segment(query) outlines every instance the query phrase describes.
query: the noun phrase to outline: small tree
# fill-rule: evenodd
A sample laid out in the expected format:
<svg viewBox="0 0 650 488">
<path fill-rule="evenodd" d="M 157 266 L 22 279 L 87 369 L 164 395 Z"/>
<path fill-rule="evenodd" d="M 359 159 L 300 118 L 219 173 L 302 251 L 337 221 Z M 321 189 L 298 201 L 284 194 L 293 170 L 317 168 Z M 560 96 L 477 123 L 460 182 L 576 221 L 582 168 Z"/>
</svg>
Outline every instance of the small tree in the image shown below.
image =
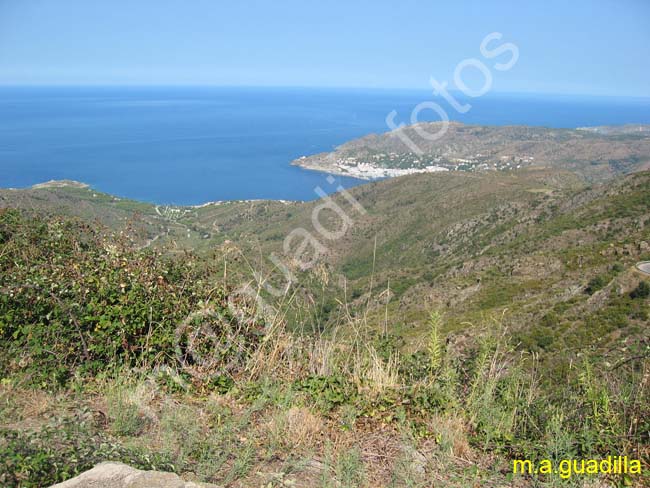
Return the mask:
<svg viewBox="0 0 650 488">
<path fill-rule="evenodd" d="M 585 291 L 587 294 L 592 295 L 606 286 L 607 282 L 603 276 L 596 276 L 590 280 Z"/>
<path fill-rule="evenodd" d="M 630 293 L 630 297 L 634 299 L 640 298 L 641 299 L 650 297 L 650 284 L 646 281 L 641 281 L 637 287 Z"/>
</svg>

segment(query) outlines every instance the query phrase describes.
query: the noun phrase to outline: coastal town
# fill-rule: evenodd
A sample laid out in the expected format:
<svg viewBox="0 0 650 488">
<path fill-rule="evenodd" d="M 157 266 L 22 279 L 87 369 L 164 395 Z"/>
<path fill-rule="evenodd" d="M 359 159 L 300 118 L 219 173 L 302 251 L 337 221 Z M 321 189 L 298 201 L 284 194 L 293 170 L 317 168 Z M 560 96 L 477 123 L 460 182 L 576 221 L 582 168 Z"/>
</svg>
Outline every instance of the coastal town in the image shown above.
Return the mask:
<svg viewBox="0 0 650 488">
<path fill-rule="evenodd" d="M 530 166 L 555 167 L 580 169 L 588 174 L 587 179 L 597 180 L 608 176 L 613 171 L 629 171 L 637 166 L 650 167 L 647 155 L 650 148 L 649 126 L 637 125 L 573 129 L 562 129 L 522 126 L 473 126 L 455 122 L 450 124 L 443 139 L 433 141 L 422 138 L 412 127 L 404 129 L 398 135 L 395 131 L 382 134 L 372 134 L 344 143 L 331 151 L 298 158 L 291 163 L 307 169 L 363 179 L 374 179 L 400 176 L 417 173 L 431 173 L 445 171 L 474 172 L 519 170 Z M 413 151 L 401 138 L 417 142 L 418 151 Z M 438 129 L 435 123 L 431 123 L 430 133 Z"/>
<path fill-rule="evenodd" d="M 520 155 L 491 157 L 478 153 L 473 156 L 462 158 L 449 158 L 428 154 L 420 156 L 413 153 L 392 153 L 379 153 L 366 156 L 357 156 L 337 157 L 332 161 L 333 154 L 308 157 L 304 156 L 292 163 L 309 169 L 326 170 L 331 173 L 363 179 L 376 179 L 422 173 L 429 173 L 449 171 L 459 171 L 470 172 L 492 170 L 499 171 L 517 169 L 534 164 L 535 157 Z"/>
</svg>

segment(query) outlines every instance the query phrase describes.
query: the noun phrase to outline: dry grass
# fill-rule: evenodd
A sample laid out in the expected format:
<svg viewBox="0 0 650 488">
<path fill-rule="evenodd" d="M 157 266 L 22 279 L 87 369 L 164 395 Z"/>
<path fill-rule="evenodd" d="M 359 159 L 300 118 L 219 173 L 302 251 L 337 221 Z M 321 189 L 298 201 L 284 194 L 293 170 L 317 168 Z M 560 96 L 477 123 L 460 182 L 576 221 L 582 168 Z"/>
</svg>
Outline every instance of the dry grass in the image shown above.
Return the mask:
<svg viewBox="0 0 650 488">
<path fill-rule="evenodd" d="M 292 407 L 286 411 L 281 411 L 273 415 L 270 420 L 264 424 L 264 428 L 271 442 L 284 449 L 303 452 L 308 451 L 314 451 L 321 442 L 324 432 L 324 423 L 320 416 L 315 415 L 308 409 L 304 407 Z"/>
<path fill-rule="evenodd" d="M 38 424 L 44 421 L 49 413 L 60 403 L 56 396 L 40 390 L 28 389 L 21 388 L 8 383 L 6 384 L 0 384 L 0 425 L 15 428 L 27 428 Z"/>
<path fill-rule="evenodd" d="M 462 460 L 470 461 L 474 456 L 468 440 L 468 435 L 466 422 L 462 418 L 452 415 L 442 416 L 434 415 L 427 423 L 430 429 L 436 436 L 439 449 L 445 454 L 449 455 Z"/>
<path fill-rule="evenodd" d="M 368 481 L 371 486 L 385 486 L 386 482 L 390 479 L 395 467 L 395 463 L 402 455 L 404 447 L 402 442 L 398 434 L 391 430 L 379 430 L 362 434 L 356 433 L 356 442 L 360 449 L 362 458 L 366 468 Z"/>
<path fill-rule="evenodd" d="M 435 436 L 427 440 L 415 441 L 396 426 L 387 426 L 368 418 L 361 418 L 348 429 L 342 429 L 335 419 L 327 420 L 304 406 L 294 405 L 285 408 L 271 404 L 259 411 L 229 395 L 212 394 L 207 398 L 171 395 L 158 391 L 147 381 L 123 381 L 106 386 L 105 391 L 136 407 L 134 416 L 147 412 L 158 422 L 148 424 L 144 430 L 122 438 L 134 445 L 161 450 L 172 454 L 179 465 L 189 465 L 198 478 L 237 487 L 258 486 L 352 487 L 357 488 L 450 486 L 460 488 L 479 486 L 503 486 L 503 479 L 495 468 L 494 460 L 470 449 L 466 422 L 458 416 L 432 416 L 426 425 Z M 38 418 L 82 406 L 46 393 L 18 389 L 3 385 L 0 389 L 1 410 L 10 406 L 12 411 L 24 408 L 23 414 L 26 419 Z M 107 404 L 114 400 L 101 396 L 85 397 L 90 405 Z M 469 472 L 494 472 L 488 479 L 477 479 Z M 531 486 L 522 478 L 513 481 L 512 487 Z M 383 385 L 385 371 L 378 367 L 380 374 L 374 380 Z M 588 488 L 608 487 L 605 483 L 594 481 Z"/>
<path fill-rule="evenodd" d="M 337 368 L 336 354 L 339 347 L 335 342 L 336 333 L 334 333 L 332 339 L 320 338 L 314 340 L 309 343 L 307 349 L 309 369 L 310 374 L 322 376 L 334 374 Z"/>
<path fill-rule="evenodd" d="M 298 336 L 289 333 L 284 329 L 284 324 L 280 319 L 276 319 L 269 327 L 262 343 L 253 352 L 246 365 L 245 371 L 250 380 L 258 379 L 264 376 L 270 377 L 290 379 L 303 375 L 305 371 L 305 365 L 301 353 L 305 347 L 304 341 Z"/>
<path fill-rule="evenodd" d="M 397 355 L 393 355 L 386 360 L 382 359 L 374 348 L 367 346 L 365 350 L 365 354 L 357 356 L 353 366 L 353 380 L 364 390 L 376 397 L 388 389 L 400 387 L 401 383 L 398 371 L 399 363 L 399 359 Z"/>
</svg>

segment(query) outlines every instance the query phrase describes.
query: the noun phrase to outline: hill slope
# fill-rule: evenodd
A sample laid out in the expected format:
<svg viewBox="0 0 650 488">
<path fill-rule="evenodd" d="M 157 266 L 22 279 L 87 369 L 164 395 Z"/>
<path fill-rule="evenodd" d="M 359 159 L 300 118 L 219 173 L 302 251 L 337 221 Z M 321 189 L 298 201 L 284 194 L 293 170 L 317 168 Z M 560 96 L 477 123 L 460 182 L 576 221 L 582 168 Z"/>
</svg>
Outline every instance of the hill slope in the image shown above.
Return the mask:
<svg viewBox="0 0 650 488">
<path fill-rule="evenodd" d="M 0 206 L 24 209 L 0 211 L 0 482 L 11 487 L 64 480 L 104 459 L 120 460 L 144 468 L 196 473 L 196 478 L 229 486 L 330 486 L 331 481 L 342 486 L 533 486 L 564 481 L 554 476 L 512 476 L 512 459 L 604 458 L 616 452 L 646 462 L 648 450 L 648 371 L 650 287 L 634 263 L 650 259 L 650 171 L 587 187 L 576 174 L 550 168 L 530 168 L 525 170 L 481 173 L 455 172 L 408 176 L 369 184 L 318 202 L 238 202 L 167 208 L 126 201 L 71 183 L 0 192 Z M 260 282 L 261 295 L 277 310 L 271 323 L 264 323 L 235 291 L 242 283 Z M 644 485 L 648 478 L 603 476 L 599 486 Z M 265 282 L 282 291 L 279 297 L 264 289 Z M 283 268 L 294 276 L 288 287 Z"/>
<path fill-rule="evenodd" d="M 650 173 L 640 173 L 601 186 L 585 187 L 574 174 L 551 169 L 534 168 L 519 171 L 476 173 L 451 172 L 402 177 L 353 188 L 350 194 L 364 210 L 362 214 L 340 193 L 332 199 L 345 212 L 346 220 L 320 202 L 295 203 L 263 201 L 208 204 L 200 207 L 164 208 L 124 201 L 83 188 L 65 187 L 0 192 L 3 205 L 70 213 L 94 219 L 109 227 L 122 230 L 133 239 L 135 247 L 149 245 L 173 252 L 184 249 L 198 250 L 208 260 L 212 250 L 236 247 L 240 250 L 215 266 L 226 266 L 232 284 L 254 280 L 253 271 L 264 276 L 279 289 L 287 280 L 269 258 L 274 254 L 294 275 L 293 293 L 298 293 L 297 299 L 319 304 L 313 318 L 322 328 L 340 319 L 340 314 L 361 314 L 379 327 L 386 327 L 414 340 L 421 337 L 428 310 L 439 307 L 447 312 L 449 329 L 461 329 L 460 324 L 508 309 L 508 323 L 519 329 L 561 309 L 560 326 L 568 320 L 575 325 L 563 333 L 568 337 L 575 326 L 605 307 L 615 295 L 629 291 L 636 283 L 633 267 L 636 261 L 649 258 L 650 227 L 649 218 Z M 314 258 L 314 247 L 306 246 L 302 255 L 297 252 L 300 239 L 289 237 L 302 228 L 318 247 L 317 264 L 304 271 L 300 265 Z M 597 300 L 584 292 L 591 278 L 607 277 L 606 289 Z M 592 327 L 591 338 L 583 338 L 585 348 L 596 338 L 606 339 Z M 322 232 L 342 235 L 330 240 Z"/>
</svg>

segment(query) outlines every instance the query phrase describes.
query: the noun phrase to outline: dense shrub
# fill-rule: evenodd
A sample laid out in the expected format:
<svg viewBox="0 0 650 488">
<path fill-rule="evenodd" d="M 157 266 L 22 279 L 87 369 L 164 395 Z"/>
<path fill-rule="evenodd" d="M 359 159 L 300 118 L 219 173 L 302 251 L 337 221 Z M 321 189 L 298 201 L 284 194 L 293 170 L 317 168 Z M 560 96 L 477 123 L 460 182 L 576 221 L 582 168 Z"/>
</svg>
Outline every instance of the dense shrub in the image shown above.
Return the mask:
<svg viewBox="0 0 650 488">
<path fill-rule="evenodd" d="M 601 276 L 596 276 L 590 280 L 585 290 L 586 294 L 592 295 L 603 288 L 607 283 L 605 277 Z"/>
<path fill-rule="evenodd" d="M 356 395 L 356 390 L 352 384 L 345 378 L 341 376 L 321 376 L 313 375 L 299 381 L 294 385 L 297 391 L 301 391 L 310 395 L 318 404 L 323 409 L 327 411 L 333 408 L 341 405 L 354 399 Z"/>
<path fill-rule="evenodd" d="M 642 281 L 630 294 L 631 299 L 635 299 L 639 298 L 641 299 L 650 297 L 650 285 L 647 281 Z"/>
<path fill-rule="evenodd" d="M 191 254 L 171 260 L 154 251 L 133 251 L 131 243 L 119 237 L 102 235 L 101 231 L 73 220 L 56 218 L 48 221 L 20 214 L 14 210 L 0 214 L 0 235 L 4 242 L 0 256 L 0 367 L 5 371 L 14 373 L 19 370 L 34 382 L 50 384 L 64 384 L 73 373 L 92 374 L 117 367 L 159 363 L 174 363 L 177 359 L 176 330 L 185 320 L 198 310 L 206 310 L 202 301 L 208 296 L 209 268 L 195 266 Z M 228 319 L 224 292 L 212 290 L 210 306 L 215 314 L 205 314 L 203 321 L 217 321 L 222 315 Z"/>
<path fill-rule="evenodd" d="M 22 430 L 0 429 L 0 482 L 1 486 L 28 488 L 46 486 L 67 480 L 91 468 L 100 462 L 111 461 L 122 462 L 141 469 L 151 469 L 167 471 L 174 471 L 174 466 L 164 456 L 127 448 L 100 433 L 93 430 L 89 423 L 79 418 L 65 418 L 56 420 L 41 429 L 28 431 Z"/>
</svg>

